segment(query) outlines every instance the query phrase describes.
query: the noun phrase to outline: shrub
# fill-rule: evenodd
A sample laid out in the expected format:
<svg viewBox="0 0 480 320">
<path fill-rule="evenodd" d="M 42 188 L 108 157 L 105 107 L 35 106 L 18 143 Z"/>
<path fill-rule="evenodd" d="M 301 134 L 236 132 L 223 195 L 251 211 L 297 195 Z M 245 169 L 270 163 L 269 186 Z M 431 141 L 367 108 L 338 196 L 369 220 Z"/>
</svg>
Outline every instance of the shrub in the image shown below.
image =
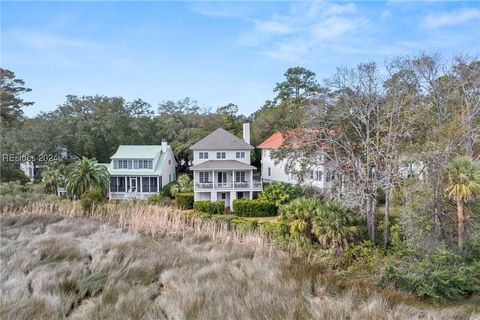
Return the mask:
<svg viewBox="0 0 480 320">
<path fill-rule="evenodd" d="M 164 206 L 168 206 L 169 204 L 169 198 L 161 195 L 159 194 L 154 194 L 150 198 L 149 197 L 147 202 L 150 204 L 154 204 Z"/>
<path fill-rule="evenodd" d="M 431 298 L 435 301 L 446 299 L 458 299 L 464 296 L 480 291 L 480 261 L 476 260 L 469 264 L 459 255 L 446 249 L 443 245 L 431 253 L 425 254 L 417 252 L 401 260 L 397 259 L 392 259 L 387 266 L 382 280 L 384 284 L 392 284 L 398 288 L 412 292 L 421 297 Z"/>
<path fill-rule="evenodd" d="M 359 232 L 355 215 L 349 210 L 334 202 L 325 202 L 316 198 L 298 198 L 288 204 L 284 205 L 280 208 L 281 213 L 280 222 L 288 227 L 289 233 L 297 240 L 303 243 L 307 240 L 311 243 L 316 242 L 327 248 L 333 248 L 337 250 L 345 249 L 357 236 Z"/>
<path fill-rule="evenodd" d="M 241 216 L 253 217 L 276 216 L 276 209 L 275 204 L 264 200 L 258 199 L 253 200 L 247 199 L 235 199 L 233 202 L 233 210 L 236 215 Z"/>
<path fill-rule="evenodd" d="M 180 176 L 176 184 L 171 187 L 170 192 L 171 195 L 174 196 L 178 193 L 186 193 L 193 192 L 194 188 L 193 180 L 192 179 L 189 175 L 185 174 L 181 176 Z"/>
<path fill-rule="evenodd" d="M 289 184 L 278 182 L 274 182 L 265 186 L 263 191 L 260 195 L 260 199 L 265 200 L 271 202 L 275 204 L 277 208 L 281 205 L 289 202 L 298 197 L 302 194 L 302 188 L 299 186 L 294 186 Z"/>
<path fill-rule="evenodd" d="M 160 195 L 164 197 L 169 197 L 173 199 L 174 197 L 171 192 L 172 187 L 176 185 L 177 183 L 178 182 L 174 181 L 167 184 L 168 185 L 163 186 L 162 190 L 160 191 Z"/>
<path fill-rule="evenodd" d="M 204 201 L 196 201 L 193 205 L 194 210 L 205 213 L 212 214 L 222 214 L 224 211 L 225 205 L 224 201 L 216 201 L 214 202 L 206 200 Z"/>
<path fill-rule="evenodd" d="M 189 209 L 193 209 L 194 199 L 194 194 L 192 193 L 176 193 L 175 198 L 177 208 L 184 210 Z"/>
<path fill-rule="evenodd" d="M 84 212 L 86 212 L 90 211 L 93 205 L 100 204 L 104 202 L 106 198 L 105 197 L 105 192 L 99 189 L 95 188 L 87 191 L 81 195 L 80 199 L 80 203 L 82 208 Z"/>
<path fill-rule="evenodd" d="M 255 220 L 251 221 L 240 218 L 235 219 L 231 220 L 231 223 L 237 230 L 242 231 L 250 231 L 255 230 L 258 226 L 258 221 Z"/>
</svg>

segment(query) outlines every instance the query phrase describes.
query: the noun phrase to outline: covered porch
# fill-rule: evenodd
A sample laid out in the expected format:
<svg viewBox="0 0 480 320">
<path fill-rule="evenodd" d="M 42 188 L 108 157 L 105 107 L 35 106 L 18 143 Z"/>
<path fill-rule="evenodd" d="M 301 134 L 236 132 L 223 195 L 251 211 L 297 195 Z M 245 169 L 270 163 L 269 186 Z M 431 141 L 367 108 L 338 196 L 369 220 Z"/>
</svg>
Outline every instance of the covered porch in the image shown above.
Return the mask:
<svg viewBox="0 0 480 320">
<path fill-rule="evenodd" d="M 158 194 L 162 188 L 162 176 L 110 176 L 109 195 L 109 199 L 114 200 L 142 199 L 146 199 L 155 194 Z"/>
</svg>

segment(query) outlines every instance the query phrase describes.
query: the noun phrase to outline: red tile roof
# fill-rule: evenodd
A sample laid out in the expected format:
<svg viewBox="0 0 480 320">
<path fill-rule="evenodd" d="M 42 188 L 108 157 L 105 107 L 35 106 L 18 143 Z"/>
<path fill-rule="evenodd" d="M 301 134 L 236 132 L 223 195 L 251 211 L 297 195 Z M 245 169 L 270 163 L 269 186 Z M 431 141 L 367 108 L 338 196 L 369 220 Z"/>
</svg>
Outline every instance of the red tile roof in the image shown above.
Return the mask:
<svg viewBox="0 0 480 320">
<path fill-rule="evenodd" d="M 282 133 L 278 132 L 276 132 L 269 137 L 256 147 L 262 149 L 275 149 L 279 148 L 282 144 L 284 140 Z"/>
</svg>

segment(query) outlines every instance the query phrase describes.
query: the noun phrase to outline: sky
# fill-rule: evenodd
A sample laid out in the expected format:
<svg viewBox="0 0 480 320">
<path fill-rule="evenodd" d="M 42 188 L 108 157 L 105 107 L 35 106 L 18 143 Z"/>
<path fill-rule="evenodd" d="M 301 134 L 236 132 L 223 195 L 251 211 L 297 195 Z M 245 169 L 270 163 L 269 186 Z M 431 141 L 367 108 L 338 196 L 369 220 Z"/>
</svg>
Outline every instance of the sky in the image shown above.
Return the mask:
<svg viewBox="0 0 480 320">
<path fill-rule="evenodd" d="M 289 67 L 302 66 L 316 72 L 319 82 L 333 75 L 338 66 L 352 67 L 359 63 L 372 61 L 382 64 L 400 55 L 439 54 L 445 60 L 459 54 L 477 56 L 480 52 L 480 2 L 432 1 L 417 2 L 395 1 L 328 2 L 324 1 L 294 2 L 281 1 L 249 2 L 166 2 L 155 1 L 139 2 L 58 1 L 52 2 L 1 1 L 1 67 L 11 70 L 33 90 L 24 97 L 36 103 L 24 110 L 29 117 L 51 111 L 64 102 L 66 95 L 93 95 L 122 96 L 128 101 L 140 98 L 150 103 L 156 108 L 161 101 L 191 97 L 203 107 L 214 110 L 218 107 L 230 103 L 237 104 L 241 113 L 249 115 L 274 96 L 273 89 Z"/>
</svg>

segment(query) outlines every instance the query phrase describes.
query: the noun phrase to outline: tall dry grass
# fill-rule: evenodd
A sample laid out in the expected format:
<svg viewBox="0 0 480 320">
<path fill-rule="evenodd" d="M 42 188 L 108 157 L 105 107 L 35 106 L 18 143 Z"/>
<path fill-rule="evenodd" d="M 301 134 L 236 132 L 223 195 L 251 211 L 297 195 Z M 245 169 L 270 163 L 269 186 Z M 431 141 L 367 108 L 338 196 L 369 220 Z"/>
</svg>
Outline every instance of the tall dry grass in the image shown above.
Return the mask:
<svg viewBox="0 0 480 320">
<path fill-rule="evenodd" d="M 121 228 L 138 231 L 149 236 L 163 235 L 184 237 L 186 234 L 209 238 L 219 243 L 240 243 L 254 250 L 273 250 L 275 240 L 258 230 L 241 230 L 233 228 L 225 222 L 201 218 L 170 207 L 143 204 L 133 204 L 111 202 L 100 207 L 93 207 L 86 215 L 82 210 L 78 202 L 54 202 L 50 203 L 34 202 L 20 209 L 15 209 L 7 207 L 2 208 L 0 214 L 4 216 L 33 214 L 41 216 L 46 215 L 55 215 L 63 217 L 87 217 L 103 223 L 112 223 Z"/>
<path fill-rule="evenodd" d="M 442 307 L 423 304 L 412 296 L 392 289 L 378 289 L 368 279 L 344 277 L 326 272 L 317 265 L 272 249 L 272 240 L 257 232 L 232 230 L 227 225 L 189 216 L 171 209 L 152 206 L 119 206 L 114 204 L 94 210 L 85 219 L 80 209 L 67 203 L 53 204 L 34 204 L 16 212 L 2 211 L 0 235 L 0 319 L 292 319 L 478 319 L 479 308 L 458 306 Z"/>
</svg>

